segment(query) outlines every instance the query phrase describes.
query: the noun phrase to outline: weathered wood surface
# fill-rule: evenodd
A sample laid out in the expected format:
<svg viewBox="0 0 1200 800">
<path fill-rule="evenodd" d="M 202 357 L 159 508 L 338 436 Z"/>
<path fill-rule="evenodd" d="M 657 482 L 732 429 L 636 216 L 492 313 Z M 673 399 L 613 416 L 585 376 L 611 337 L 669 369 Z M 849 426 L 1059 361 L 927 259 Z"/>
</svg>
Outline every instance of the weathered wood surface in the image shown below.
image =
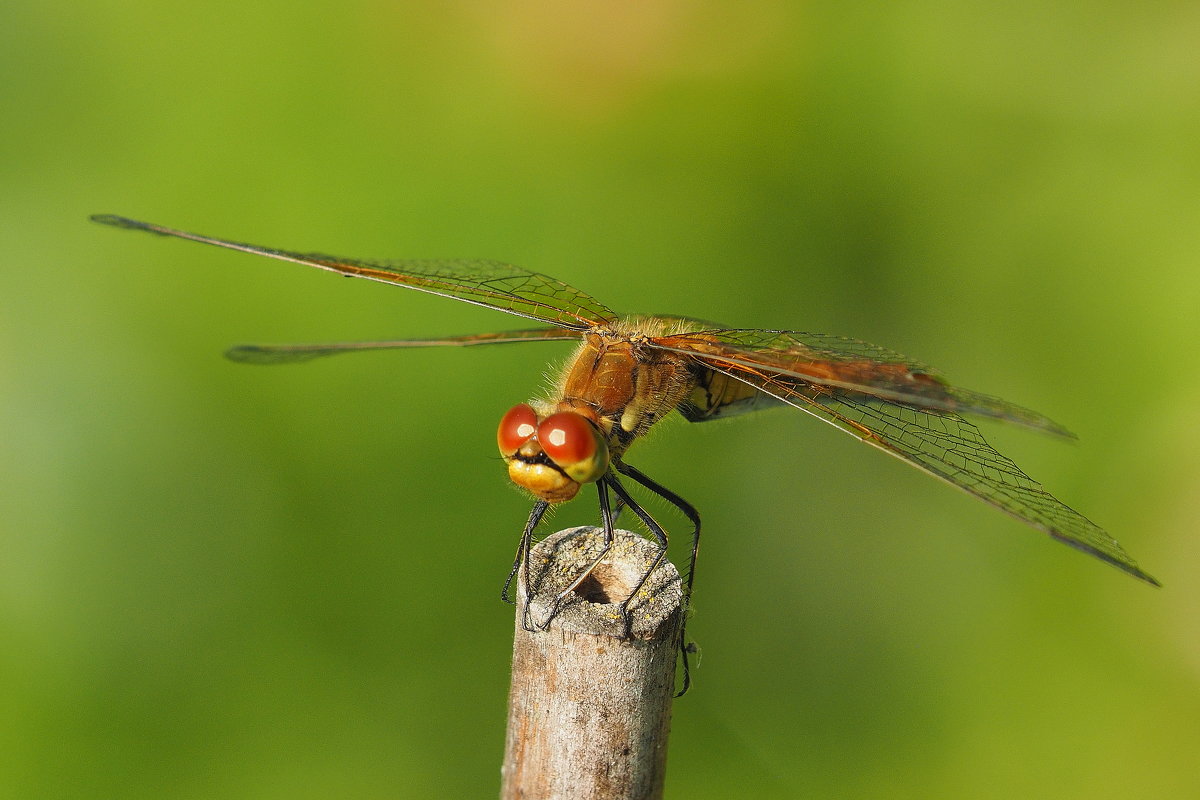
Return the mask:
<svg viewBox="0 0 1200 800">
<path fill-rule="evenodd" d="M 657 552 L 654 544 L 628 531 L 618 531 L 613 548 L 588 579 L 565 599 L 546 630 L 526 631 L 521 624 L 528 596 L 525 585 L 519 585 L 506 749 L 502 773 L 502 800 L 651 800 L 662 796 L 680 624 L 684 614 L 679 574 L 665 558 L 631 605 L 632 636 L 626 638 L 619 608 Z M 528 605 L 534 624 L 544 624 L 556 596 L 592 562 L 603 546 L 602 532 L 594 528 L 576 528 L 552 534 L 532 550 L 530 574 L 533 596 Z"/>
</svg>

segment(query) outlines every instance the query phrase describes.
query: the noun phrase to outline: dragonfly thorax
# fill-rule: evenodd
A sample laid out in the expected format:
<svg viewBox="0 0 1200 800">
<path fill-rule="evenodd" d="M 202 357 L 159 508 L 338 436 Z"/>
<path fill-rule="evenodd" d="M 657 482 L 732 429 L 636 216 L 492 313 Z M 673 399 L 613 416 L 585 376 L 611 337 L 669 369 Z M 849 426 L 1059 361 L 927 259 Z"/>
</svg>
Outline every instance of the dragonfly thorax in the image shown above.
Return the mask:
<svg viewBox="0 0 1200 800">
<path fill-rule="evenodd" d="M 613 458 L 620 458 L 627 447 L 654 424 L 679 406 L 695 386 L 696 376 L 686 356 L 646 346 L 647 335 L 632 324 L 627 329 L 615 334 L 588 334 L 566 365 L 559 381 L 558 410 L 576 409 L 593 418 L 607 435 Z"/>
</svg>

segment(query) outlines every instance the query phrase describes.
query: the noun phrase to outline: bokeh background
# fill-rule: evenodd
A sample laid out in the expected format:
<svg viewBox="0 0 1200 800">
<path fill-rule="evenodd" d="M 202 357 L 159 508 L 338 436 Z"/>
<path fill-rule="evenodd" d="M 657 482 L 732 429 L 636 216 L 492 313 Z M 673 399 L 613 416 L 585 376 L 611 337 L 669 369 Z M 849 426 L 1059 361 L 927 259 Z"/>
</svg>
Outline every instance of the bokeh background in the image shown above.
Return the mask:
<svg viewBox="0 0 1200 800">
<path fill-rule="evenodd" d="M 691 631 L 702 649 L 693 692 L 675 706 L 667 797 L 1107 798 L 1200 796 L 1200 376 L 1200 13 L 1195 3 L 794 3 L 783 0 L 544 2 L 12 2 L 0 12 L 0 796 L 18 798 L 491 797 L 498 789 L 512 615 L 496 598 L 529 503 L 507 485 L 492 439 L 501 412 L 539 391 L 565 345 L 351 355 L 295 367 L 251 368 L 220 358 L 229 343 L 446 335 L 521 326 L 496 312 L 252 257 L 88 224 L 87 214 L 107 211 L 261 244 L 362 256 L 490 257 L 574 282 L 615 308 L 858 336 L 935 364 L 960 384 L 1042 410 L 1080 434 L 1078 446 L 986 423 L 986 435 L 1055 493 L 1110 530 L 1166 588 L 1155 591 L 799 414 L 780 410 L 709 427 L 667 422 L 630 459 L 698 505 L 707 524 Z M 588 498 L 560 511 L 555 528 L 595 519 Z"/>
</svg>

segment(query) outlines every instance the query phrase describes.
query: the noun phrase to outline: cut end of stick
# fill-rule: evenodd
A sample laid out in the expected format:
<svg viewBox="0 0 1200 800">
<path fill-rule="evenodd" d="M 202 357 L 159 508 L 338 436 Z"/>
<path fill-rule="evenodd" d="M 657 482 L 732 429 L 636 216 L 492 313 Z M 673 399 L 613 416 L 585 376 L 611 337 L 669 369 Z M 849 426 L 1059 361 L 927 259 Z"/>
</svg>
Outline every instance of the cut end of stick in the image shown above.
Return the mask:
<svg viewBox="0 0 1200 800">
<path fill-rule="evenodd" d="M 619 610 L 659 554 L 654 543 L 629 531 L 617 530 L 608 553 L 583 580 L 578 579 L 604 550 L 603 530 L 593 527 L 579 527 L 554 533 L 535 546 L 530 554 L 530 581 L 532 589 L 527 598 L 533 619 L 544 620 L 553 613 L 552 625 L 567 631 L 624 638 L 628 632 Z M 684 598 L 678 570 L 664 557 L 628 605 L 633 638 L 647 640 L 661 635 L 662 626 L 676 615 Z"/>
<path fill-rule="evenodd" d="M 555 532 L 533 548 L 529 556 L 528 592 L 521 573 L 516 614 L 512 679 L 501 797 L 507 800 L 519 798 L 605 798 L 609 800 L 649 800 L 662 797 L 679 634 L 682 628 L 682 589 L 677 569 L 659 555 L 657 544 L 628 531 L 617 531 L 606 553 L 603 530 L 587 527 Z M 527 609 L 533 627 L 530 631 L 522 622 Z M 643 584 L 642 576 L 658 560 L 658 565 Z M 628 598 L 628 619 L 621 608 Z"/>
</svg>

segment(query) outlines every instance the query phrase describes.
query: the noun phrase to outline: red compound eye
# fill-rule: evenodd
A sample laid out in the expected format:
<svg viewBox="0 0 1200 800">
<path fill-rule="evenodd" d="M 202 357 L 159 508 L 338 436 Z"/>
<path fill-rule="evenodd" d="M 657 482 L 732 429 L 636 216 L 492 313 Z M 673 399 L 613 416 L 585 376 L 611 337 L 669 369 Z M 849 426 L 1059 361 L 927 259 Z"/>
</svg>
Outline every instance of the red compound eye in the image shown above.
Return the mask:
<svg viewBox="0 0 1200 800">
<path fill-rule="evenodd" d="M 573 479 L 581 483 L 595 481 L 608 470 L 608 452 L 606 443 L 596 426 L 580 415 L 572 412 L 560 412 L 551 415 L 540 423 L 537 430 L 538 442 L 548 457 Z"/>
<path fill-rule="evenodd" d="M 530 405 L 522 403 L 511 408 L 503 417 L 498 427 L 497 440 L 500 451 L 504 456 L 511 456 L 538 431 L 538 423 L 536 414 Z"/>
</svg>

